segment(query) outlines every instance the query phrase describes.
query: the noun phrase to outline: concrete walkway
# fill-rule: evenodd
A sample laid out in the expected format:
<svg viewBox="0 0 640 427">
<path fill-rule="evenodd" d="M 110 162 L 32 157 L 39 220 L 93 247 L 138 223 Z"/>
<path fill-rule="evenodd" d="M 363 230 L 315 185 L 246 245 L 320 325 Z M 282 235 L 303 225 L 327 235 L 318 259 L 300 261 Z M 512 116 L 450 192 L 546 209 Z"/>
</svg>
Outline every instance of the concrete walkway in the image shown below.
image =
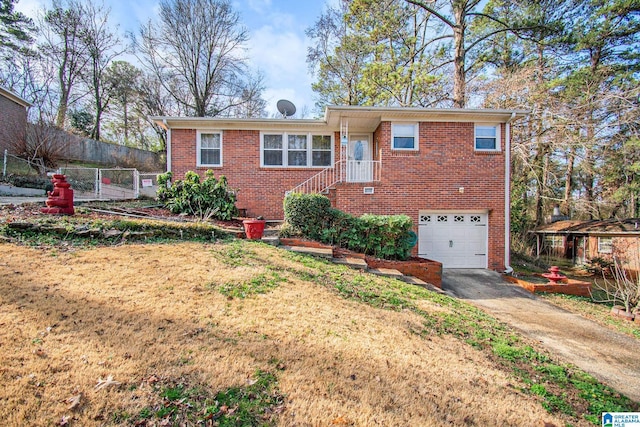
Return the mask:
<svg viewBox="0 0 640 427">
<path fill-rule="evenodd" d="M 504 281 L 498 273 L 486 270 L 444 269 L 443 274 L 443 290 L 454 296 L 468 301 L 518 330 L 538 342 L 561 359 L 578 367 L 630 398 L 640 402 L 640 340 L 613 331 L 594 322 L 550 304 L 521 288 Z"/>
</svg>

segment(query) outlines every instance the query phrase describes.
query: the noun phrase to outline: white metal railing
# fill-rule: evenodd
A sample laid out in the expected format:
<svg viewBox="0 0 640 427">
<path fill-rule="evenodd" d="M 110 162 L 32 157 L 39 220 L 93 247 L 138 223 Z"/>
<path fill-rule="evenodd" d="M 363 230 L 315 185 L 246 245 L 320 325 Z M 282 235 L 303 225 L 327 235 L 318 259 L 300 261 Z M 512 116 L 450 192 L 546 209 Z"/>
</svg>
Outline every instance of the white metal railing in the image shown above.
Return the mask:
<svg viewBox="0 0 640 427">
<path fill-rule="evenodd" d="M 324 169 L 318 173 L 292 189 L 290 192 L 305 193 L 323 193 L 336 184 L 343 182 L 365 183 L 370 182 L 380 181 L 382 165 L 381 161 L 368 161 L 342 160 L 337 162 L 331 167 Z"/>
<path fill-rule="evenodd" d="M 380 181 L 381 175 L 381 161 L 371 161 L 363 160 L 365 161 L 348 160 L 347 165 L 346 182 L 365 183 Z"/>
<path fill-rule="evenodd" d="M 342 160 L 337 162 L 332 166 L 324 169 L 292 189 L 290 192 L 301 193 L 322 193 L 328 190 L 332 186 L 341 181 L 346 169 L 346 161 Z"/>
</svg>

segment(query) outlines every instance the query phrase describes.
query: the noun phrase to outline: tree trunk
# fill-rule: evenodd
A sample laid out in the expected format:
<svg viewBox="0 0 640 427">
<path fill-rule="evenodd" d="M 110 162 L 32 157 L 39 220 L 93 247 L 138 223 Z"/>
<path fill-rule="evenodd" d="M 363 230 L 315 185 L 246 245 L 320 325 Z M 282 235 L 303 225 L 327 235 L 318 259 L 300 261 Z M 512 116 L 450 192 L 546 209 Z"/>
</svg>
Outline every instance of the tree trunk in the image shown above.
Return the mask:
<svg viewBox="0 0 640 427">
<path fill-rule="evenodd" d="M 465 40 L 464 8 L 455 11 L 457 25 L 453 27 L 454 39 L 454 77 L 453 100 L 453 104 L 454 108 L 465 108 L 465 87 L 466 83 L 465 68 L 465 48 L 464 44 Z"/>
<path fill-rule="evenodd" d="M 68 100 L 69 94 L 67 90 L 62 86 L 60 99 L 58 105 L 55 124 L 60 128 L 64 128 L 65 121 L 67 113 L 68 107 Z"/>
<path fill-rule="evenodd" d="M 563 207 L 565 214 L 571 216 L 571 195 L 573 184 L 573 175 L 575 160 L 575 149 L 570 146 L 569 151 L 567 158 L 567 162 L 565 174 L 564 206 Z"/>
</svg>

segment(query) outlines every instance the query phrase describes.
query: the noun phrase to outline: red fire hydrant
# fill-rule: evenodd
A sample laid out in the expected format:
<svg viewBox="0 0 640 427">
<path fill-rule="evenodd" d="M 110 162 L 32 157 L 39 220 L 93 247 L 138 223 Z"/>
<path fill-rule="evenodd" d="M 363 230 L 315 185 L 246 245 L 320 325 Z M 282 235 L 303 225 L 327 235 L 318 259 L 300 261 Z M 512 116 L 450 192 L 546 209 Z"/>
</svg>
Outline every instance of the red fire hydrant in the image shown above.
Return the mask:
<svg viewBox="0 0 640 427">
<path fill-rule="evenodd" d="M 63 214 L 72 215 L 74 214 L 73 191 L 70 187 L 70 185 L 66 180 L 65 175 L 59 174 L 53 174 L 52 181 L 54 187 L 52 191 L 47 192 L 48 198 L 46 202 L 47 207 L 41 209 L 41 212 L 51 214 Z"/>
</svg>

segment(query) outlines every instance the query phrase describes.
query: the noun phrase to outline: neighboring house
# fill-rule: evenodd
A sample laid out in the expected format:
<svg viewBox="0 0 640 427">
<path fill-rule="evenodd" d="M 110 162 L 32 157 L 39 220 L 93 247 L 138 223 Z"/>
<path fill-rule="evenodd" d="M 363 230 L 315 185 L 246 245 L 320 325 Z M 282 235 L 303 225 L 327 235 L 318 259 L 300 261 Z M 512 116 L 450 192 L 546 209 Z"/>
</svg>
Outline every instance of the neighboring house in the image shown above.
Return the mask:
<svg viewBox="0 0 640 427">
<path fill-rule="evenodd" d="M 238 190 L 238 207 L 246 210 L 248 216 L 261 215 L 268 219 L 282 219 L 284 195 L 289 191 L 325 193 L 338 209 L 353 214 L 405 214 L 413 219 L 419 240 L 415 255 L 443 262 L 444 268 L 486 268 L 502 271 L 509 265 L 509 241 L 510 123 L 526 113 L 522 111 L 458 109 L 386 108 L 351 106 L 329 106 L 323 119 L 234 119 L 216 118 L 152 117 L 168 131 L 167 166 L 179 180 L 190 169 L 202 174 L 208 169 L 227 177 L 230 187 Z"/>
<path fill-rule="evenodd" d="M 546 254 L 571 259 L 575 265 L 585 264 L 596 258 L 612 261 L 614 257 L 620 261 L 626 269 L 638 272 L 640 268 L 640 218 L 581 221 L 575 220 L 564 220 L 541 226 L 534 230 L 537 240 L 537 255 Z"/>
<path fill-rule="evenodd" d="M 0 156 L 6 148 L 11 153 L 15 147 L 19 147 L 26 137 L 27 110 L 32 104 L 17 95 L 4 87 L 0 86 Z"/>
</svg>

